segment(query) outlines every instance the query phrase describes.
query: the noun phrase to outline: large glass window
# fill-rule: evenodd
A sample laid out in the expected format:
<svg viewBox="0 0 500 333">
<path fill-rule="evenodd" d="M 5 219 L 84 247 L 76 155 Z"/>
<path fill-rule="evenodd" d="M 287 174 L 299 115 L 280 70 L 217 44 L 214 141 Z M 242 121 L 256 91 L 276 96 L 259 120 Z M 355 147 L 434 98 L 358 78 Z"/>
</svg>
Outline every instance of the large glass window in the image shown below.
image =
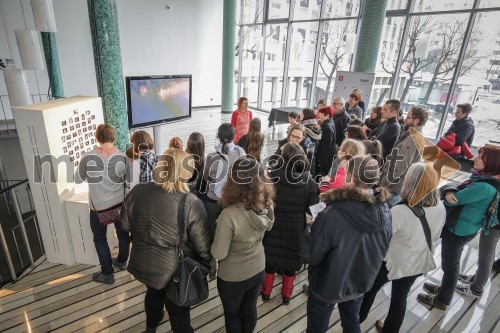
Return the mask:
<svg viewBox="0 0 500 333">
<path fill-rule="evenodd" d="M 263 22 L 264 6 L 265 0 L 244 0 L 243 7 L 243 24 L 259 23 Z"/>
<path fill-rule="evenodd" d="M 323 30 L 318 39 L 321 44 L 320 49 L 319 65 L 313 104 L 320 99 L 325 99 L 331 102 L 335 79 L 337 71 L 348 71 L 352 60 L 352 55 L 348 49 L 346 49 L 346 44 L 350 38 L 354 38 L 357 20 L 341 20 L 339 21 L 325 21 Z"/>
<path fill-rule="evenodd" d="M 416 0 L 416 3 L 414 9 L 415 12 L 429 12 L 450 11 L 457 10 L 472 9 L 475 0 L 438 0 L 440 1 L 432 0 Z"/>
<path fill-rule="evenodd" d="M 267 29 L 265 39 L 264 72 L 264 84 L 263 91 L 262 108 L 270 110 L 270 109 L 281 105 L 285 57 L 287 33 L 288 24 L 271 24 L 266 27 Z"/>
<path fill-rule="evenodd" d="M 294 21 L 299 20 L 315 20 L 320 18 L 322 0 L 299 0 L 295 2 L 294 13 Z"/>
<path fill-rule="evenodd" d="M 500 0 L 482 0 L 480 4 L 480 8 L 487 8 L 496 7 L 500 8 Z"/>
<path fill-rule="evenodd" d="M 346 0 L 342 1 L 336 0 L 325 0 L 325 5 L 324 3 L 325 9 L 324 18 L 336 18 L 351 17 L 355 17 L 359 15 L 360 9 L 360 0 Z"/>
<path fill-rule="evenodd" d="M 263 41 L 262 34 L 262 25 L 255 25 L 253 26 L 246 26 L 242 28 L 242 48 L 237 47 L 236 52 L 238 56 L 241 52 L 242 62 L 240 81 L 241 90 L 240 92 L 240 96 L 248 96 L 250 106 L 257 108 L 260 61 L 262 54 Z"/>
<path fill-rule="evenodd" d="M 387 10 L 398 10 L 407 8 L 408 0 L 388 0 L 387 6 Z"/>
<path fill-rule="evenodd" d="M 268 18 L 269 20 L 278 19 L 287 19 L 289 16 L 290 0 L 269 0 L 268 3 Z"/>
<path fill-rule="evenodd" d="M 471 103 L 474 109 L 470 115 L 475 124 L 474 146 L 482 146 L 490 140 L 500 142 L 500 78 L 497 72 L 500 68 L 500 46 L 500 26 L 498 22 L 500 11 L 477 14 L 466 52 L 466 58 L 462 67 L 454 94 L 457 103 Z M 449 113 L 443 130 L 448 130 L 454 117 Z M 498 65 L 492 65 L 492 61 L 498 61 Z"/>
<path fill-rule="evenodd" d="M 311 87 L 312 81 L 314 62 L 317 42 L 316 44 L 319 22 L 308 22 L 306 23 L 296 23 L 292 24 L 292 37 L 290 47 L 290 55 L 288 71 L 289 82 L 288 89 L 288 106 L 306 106 Z"/>
</svg>

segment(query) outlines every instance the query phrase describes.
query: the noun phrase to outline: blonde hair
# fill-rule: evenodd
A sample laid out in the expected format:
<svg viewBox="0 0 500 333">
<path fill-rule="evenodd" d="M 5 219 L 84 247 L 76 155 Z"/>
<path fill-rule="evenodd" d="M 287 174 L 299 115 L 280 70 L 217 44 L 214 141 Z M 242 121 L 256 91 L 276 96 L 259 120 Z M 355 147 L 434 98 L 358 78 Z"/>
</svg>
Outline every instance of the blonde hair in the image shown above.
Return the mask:
<svg viewBox="0 0 500 333">
<path fill-rule="evenodd" d="M 340 148 L 345 154 L 347 159 L 349 159 L 354 156 L 363 155 L 364 155 L 366 150 L 365 146 L 361 141 L 352 139 L 345 139 L 342 143 L 340 147 Z"/>
<path fill-rule="evenodd" d="M 169 148 L 159 158 L 157 165 L 153 171 L 153 180 L 157 186 L 170 193 L 173 192 L 189 193 L 189 188 L 187 183 L 192 175 L 192 168 L 187 168 L 186 162 L 192 167 L 194 167 L 194 161 L 188 158 L 189 154 L 179 149 L 173 148 Z"/>
</svg>

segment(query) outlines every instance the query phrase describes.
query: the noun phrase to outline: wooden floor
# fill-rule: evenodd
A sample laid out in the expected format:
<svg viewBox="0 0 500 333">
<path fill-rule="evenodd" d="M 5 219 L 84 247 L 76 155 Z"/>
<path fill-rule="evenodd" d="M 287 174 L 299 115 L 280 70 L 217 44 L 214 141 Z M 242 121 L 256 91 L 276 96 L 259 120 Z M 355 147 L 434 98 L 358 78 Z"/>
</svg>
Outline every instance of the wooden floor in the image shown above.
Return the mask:
<svg viewBox="0 0 500 333">
<path fill-rule="evenodd" d="M 84 265 L 67 266 L 43 262 L 29 274 L 17 282 L 0 290 L 0 332 L 143 332 L 145 328 L 145 316 L 143 303 L 146 288 L 126 272 L 115 272 L 116 283 L 112 285 L 103 285 L 93 282 L 91 278 L 92 273 L 99 271 L 99 267 Z M 438 268 L 417 280 L 408 299 L 407 313 L 401 332 L 500 332 L 499 318 L 500 300 L 500 277 L 492 274 L 492 280 L 487 284 L 483 297 L 479 300 L 469 299 L 456 294 L 447 311 L 431 309 L 416 302 L 416 295 L 422 291 L 422 284 L 427 280 L 438 284 L 442 276 L 440 254 L 442 249 L 438 244 L 435 255 Z M 304 332 L 307 324 L 306 311 L 307 297 L 301 289 L 307 282 L 307 270 L 297 274 L 291 305 L 283 306 L 280 298 L 281 278 L 276 279 L 270 302 L 264 304 L 259 298 L 257 305 L 258 319 L 256 332 Z M 192 325 L 197 332 L 225 332 L 223 311 L 214 280 L 209 282 L 210 292 L 209 300 L 191 309 Z M 384 319 L 387 313 L 390 300 L 390 285 L 387 285 L 378 295 L 368 319 L 362 325 L 362 332 L 376 332 L 373 325 L 376 319 Z M 476 269 L 478 237 L 464 248 L 461 271 L 465 273 L 473 273 Z M 189 129 L 183 129 L 168 127 L 168 132 L 163 134 L 165 142 L 175 135 L 180 136 L 186 142 Z M 342 332 L 338 311 L 334 310 L 330 322 L 329 332 Z M 157 332 L 169 332 L 171 329 L 167 314 Z M 203 124 L 211 118 L 210 111 L 196 118 Z M 268 141 L 267 150 L 273 151 L 273 142 Z M 204 132 L 205 135 L 214 137 L 214 133 Z M 215 132 L 216 124 L 210 129 Z M 207 140 L 207 146 L 214 145 Z M 256 115 L 264 119 L 266 115 Z M 201 129 L 191 127 L 191 131 Z"/>
<path fill-rule="evenodd" d="M 0 332 L 143 332 L 145 328 L 145 314 L 143 310 L 143 304 L 146 288 L 125 271 L 116 271 L 115 276 L 116 282 L 112 285 L 103 285 L 91 281 L 91 274 L 100 270 L 98 266 L 79 265 L 71 266 L 60 265 L 44 262 L 31 273 L 16 283 L 0 290 Z M 492 274 L 492 281 L 487 284 L 482 300 L 475 300 L 456 295 L 447 311 L 427 308 L 416 301 L 416 295 L 422 291 L 422 283 L 427 280 L 436 283 L 440 282 L 442 271 L 440 267 L 417 280 L 408 299 L 408 307 L 406 316 L 401 332 L 500 332 L 498 311 L 500 307 L 500 277 Z M 307 298 L 302 288 L 307 282 L 307 270 L 297 274 L 291 305 L 283 306 L 280 298 L 281 278 L 276 279 L 270 302 L 264 303 L 259 299 L 257 305 L 258 319 L 256 332 L 304 332 L 306 328 L 306 306 Z M 225 332 L 223 311 L 216 287 L 216 280 L 209 282 L 210 291 L 209 300 L 191 309 L 192 325 L 197 332 Z M 373 325 L 376 319 L 383 319 L 387 313 L 390 299 L 390 285 L 387 285 L 378 295 L 368 319 L 362 325 L 362 332 L 376 332 Z M 462 259 L 462 272 L 473 273 L 476 266 L 478 242 L 476 238 L 465 248 Z M 329 332 L 341 332 L 338 310 L 334 310 L 330 322 Z M 158 331 L 168 333 L 171 329 L 167 314 Z M 436 250 L 436 262 L 440 265 L 440 245 Z"/>
</svg>

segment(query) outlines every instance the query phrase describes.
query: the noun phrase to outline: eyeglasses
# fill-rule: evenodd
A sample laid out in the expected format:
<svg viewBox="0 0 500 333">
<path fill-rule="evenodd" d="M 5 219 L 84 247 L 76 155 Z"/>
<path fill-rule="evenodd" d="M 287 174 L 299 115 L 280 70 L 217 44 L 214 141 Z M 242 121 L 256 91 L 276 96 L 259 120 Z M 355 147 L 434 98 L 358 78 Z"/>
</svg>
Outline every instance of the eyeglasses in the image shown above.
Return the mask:
<svg viewBox="0 0 500 333">
<path fill-rule="evenodd" d="M 303 137 L 294 135 L 292 134 L 290 134 L 290 138 L 293 138 L 297 140 L 302 141 Z"/>
<path fill-rule="evenodd" d="M 331 104 L 334 105 L 338 104 L 343 105 L 343 103 L 340 103 L 339 102 Z"/>
</svg>

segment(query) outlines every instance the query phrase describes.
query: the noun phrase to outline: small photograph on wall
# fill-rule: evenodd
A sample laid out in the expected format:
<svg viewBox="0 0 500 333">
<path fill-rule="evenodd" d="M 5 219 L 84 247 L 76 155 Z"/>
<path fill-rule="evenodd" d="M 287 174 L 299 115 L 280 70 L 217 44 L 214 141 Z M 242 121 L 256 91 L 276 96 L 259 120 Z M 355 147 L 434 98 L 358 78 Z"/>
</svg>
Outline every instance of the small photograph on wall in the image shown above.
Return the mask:
<svg viewBox="0 0 500 333">
<path fill-rule="evenodd" d="M 78 134 L 75 132 L 71 135 L 73 135 L 73 137 L 77 137 Z"/>
<path fill-rule="evenodd" d="M 62 136 L 61 138 L 62 142 L 66 142 L 66 136 Z"/>
<path fill-rule="evenodd" d="M 76 126 L 77 129 L 80 128 L 80 123 L 77 123 Z"/>
<path fill-rule="evenodd" d="M 75 123 L 78 123 L 80 121 L 79 118 L 80 117 L 75 117 Z"/>
<path fill-rule="evenodd" d="M 67 153 L 68 149 L 67 147 L 63 147 L 63 152 L 66 153 Z"/>
<path fill-rule="evenodd" d="M 63 127 L 67 125 L 67 122 L 66 121 L 62 121 L 61 125 L 63 126 Z"/>
<path fill-rule="evenodd" d="M 85 126 L 83 129 L 83 132 L 87 132 L 87 128 Z"/>
<path fill-rule="evenodd" d="M 69 124 L 72 124 L 73 122 L 73 118 L 70 118 L 69 120 Z"/>
<path fill-rule="evenodd" d="M 71 135 L 67 135 L 66 138 L 68 140 L 72 139 L 71 138 Z"/>
<path fill-rule="evenodd" d="M 70 125 L 70 131 L 73 131 L 75 128 L 73 124 L 71 127 Z"/>
<path fill-rule="evenodd" d="M 67 128 L 63 128 L 63 133 L 67 133 Z"/>
<path fill-rule="evenodd" d="M 96 124 L 94 124 L 92 128 L 95 130 L 96 128 Z"/>
<path fill-rule="evenodd" d="M 90 110 L 87 110 L 85 113 L 87 116 L 90 115 Z"/>
</svg>

